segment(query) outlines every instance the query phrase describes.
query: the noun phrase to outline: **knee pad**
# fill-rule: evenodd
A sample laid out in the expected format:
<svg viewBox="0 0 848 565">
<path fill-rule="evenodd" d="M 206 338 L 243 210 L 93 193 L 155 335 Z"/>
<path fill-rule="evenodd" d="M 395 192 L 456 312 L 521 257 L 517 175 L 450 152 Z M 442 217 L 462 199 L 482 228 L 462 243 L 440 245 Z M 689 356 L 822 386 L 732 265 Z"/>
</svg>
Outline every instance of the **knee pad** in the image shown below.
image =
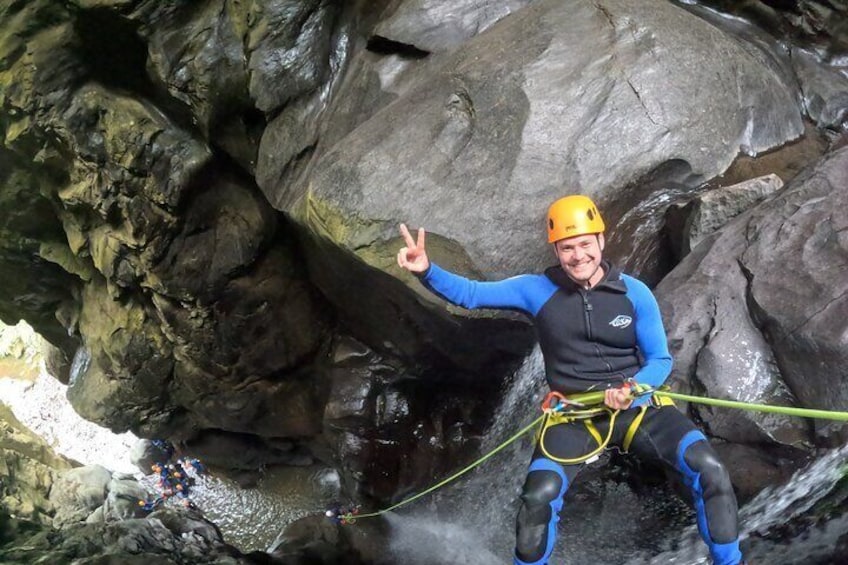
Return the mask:
<svg viewBox="0 0 848 565">
<path fill-rule="evenodd" d="M 550 470 L 539 470 L 529 473 L 522 492 L 521 497 L 525 505 L 533 507 L 541 505 L 548 506 L 552 502 L 561 497 L 563 493 L 563 486 L 565 479 L 561 474 Z"/>
<path fill-rule="evenodd" d="M 707 441 L 700 441 L 689 446 L 683 454 L 684 462 L 695 472 L 700 474 L 701 486 L 704 492 L 704 497 L 709 498 L 712 494 L 733 493 L 729 473 Z"/>
<path fill-rule="evenodd" d="M 678 455 L 678 463 L 687 485 L 691 489 L 700 530 L 713 556 L 714 561 L 718 563 L 738 563 L 738 530 L 737 503 L 728 472 L 701 432 L 694 431 L 689 433 L 680 444 Z M 730 556 L 728 562 L 719 558 L 719 554 L 726 554 Z"/>
<path fill-rule="evenodd" d="M 544 459 L 537 459 L 531 466 L 521 494 L 522 504 L 518 514 L 516 528 L 516 563 L 543 563 L 552 552 L 560 510 L 562 506 L 562 498 L 568 486 L 567 478 L 558 464 Z"/>
</svg>

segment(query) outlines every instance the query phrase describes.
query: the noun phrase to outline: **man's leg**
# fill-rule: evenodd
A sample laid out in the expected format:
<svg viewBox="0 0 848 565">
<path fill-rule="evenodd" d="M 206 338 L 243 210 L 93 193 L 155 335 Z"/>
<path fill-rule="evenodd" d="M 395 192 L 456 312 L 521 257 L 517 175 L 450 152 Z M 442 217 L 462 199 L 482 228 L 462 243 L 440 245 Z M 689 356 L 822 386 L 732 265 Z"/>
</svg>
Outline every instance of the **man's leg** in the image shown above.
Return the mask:
<svg viewBox="0 0 848 565">
<path fill-rule="evenodd" d="M 737 504 L 728 473 L 704 435 L 699 430 L 693 430 L 682 439 L 678 446 L 678 470 L 692 493 L 698 520 L 698 526 L 702 537 L 708 546 L 715 565 L 735 565 L 741 562 L 742 556 L 739 549 L 738 532 Z"/>
<path fill-rule="evenodd" d="M 561 465 L 543 457 L 532 461 L 526 478 L 521 497 L 522 501 L 516 520 L 516 546 L 514 563 L 518 565 L 535 564 L 546 564 L 553 550 L 556 537 L 556 530 L 564 495 L 570 483 Z"/>
<path fill-rule="evenodd" d="M 738 565 L 742 559 L 738 539 L 737 504 L 728 473 L 702 432 L 695 428 L 694 424 L 674 407 L 670 406 L 656 409 L 650 407 L 631 445 L 631 451 L 646 459 L 660 460 L 679 474 L 692 495 L 699 531 L 709 549 L 714 565 Z"/>
<path fill-rule="evenodd" d="M 537 446 L 531 462 L 521 495 L 522 503 L 517 516 L 516 525 L 516 544 L 514 560 L 515 565 L 546 565 L 555 545 L 559 513 L 563 504 L 563 496 L 579 472 L 581 465 L 561 465 L 545 456 Z M 545 437 L 545 449 L 553 456 L 559 458 L 575 458 L 587 452 L 592 448 L 594 440 L 581 422 L 553 426 L 547 430 Z"/>
</svg>

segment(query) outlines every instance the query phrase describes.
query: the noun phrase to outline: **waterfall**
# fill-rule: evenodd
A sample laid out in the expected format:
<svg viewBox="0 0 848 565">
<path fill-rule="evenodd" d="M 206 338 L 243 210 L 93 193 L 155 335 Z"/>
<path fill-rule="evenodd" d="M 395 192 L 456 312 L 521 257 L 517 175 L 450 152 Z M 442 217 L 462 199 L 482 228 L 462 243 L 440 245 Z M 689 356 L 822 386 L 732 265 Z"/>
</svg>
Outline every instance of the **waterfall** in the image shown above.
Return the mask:
<svg viewBox="0 0 848 565">
<path fill-rule="evenodd" d="M 390 550 L 392 562 L 420 565 L 448 564 L 487 565 L 510 563 L 514 542 L 514 517 L 517 510 L 517 500 L 533 448 L 530 433 L 496 456 L 431 496 L 388 515 L 386 519 L 391 528 Z M 488 452 L 538 416 L 537 410 L 544 387 L 542 355 L 537 346 L 513 376 L 481 449 L 483 453 Z"/>
<path fill-rule="evenodd" d="M 80 345 L 77 349 L 74 355 L 69 373 L 69 386 L 73 387 L 79 378 L 81 376 L 85 374 L 89 367 L 91 359 L 90 353 L 84 345 Z"/>
</svg>

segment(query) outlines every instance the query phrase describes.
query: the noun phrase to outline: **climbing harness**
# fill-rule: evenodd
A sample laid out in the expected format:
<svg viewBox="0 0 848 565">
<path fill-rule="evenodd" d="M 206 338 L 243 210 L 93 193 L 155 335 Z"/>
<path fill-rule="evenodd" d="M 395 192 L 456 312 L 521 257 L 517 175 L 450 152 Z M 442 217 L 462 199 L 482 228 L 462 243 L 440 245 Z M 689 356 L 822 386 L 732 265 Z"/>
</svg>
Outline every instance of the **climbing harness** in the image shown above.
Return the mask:
<svg viewBox="0 0 848 565">
<path fill-rule="evenodd" d="M 577 464 L 591 460 L 602 452 L 608 445 L 613 434 L 615 421 L 620 411 L 611 409 L 604 405 L 597 402 L 590 404 L 567 397 L 556 391 L 551 391 L 542 402 L 542 410 L 545 416 L 536 436 L 537 443 L 546 457 L 561 464 Z M 575 458 L 561 458 L 554 456 L 547 451 L 544 440 L 547 432 L 551 427 L 581 421 L 598 445 L 595 450 Z M 609 415 L 610 423 L 608 432 L 604 438 L 592 422 L 592 418 L 604 414 Z"/>
<path fill-rule="evenodd" d="M 410 503 L 452 482 L 492 457 L 535 428 L 541 448 L 546 457 L 563 464 L 575 464 L 587 461 L 599 454 L 607 447 L 614 429 L 615 419 L 621 410 L 614 410 L 604 405 L 604 390 L 566 395 L 553 391 L 546 396 L 542 403 L 542 414 L 492 450 L 462 469 L 428 488 L 387 508 L 370 513 L 361 513 L 350 511 L 344 513 L 328 510 L 326 515 L 338 524 L 353 524 L 358 519 L 380 516 Z M 631 388 L 631 395 L 635 398 L 651 395 L 651 403 L 637 408 L 640 412 L 629 426 L 622 444 L 623 451 L 627 451 L 646 412 L 652 406 L 656 407 L 673 405 L 675 400 L 714 406 L 810 418 L 825 419 L 848 422 L 848 412 L 768 405 L 719 399 L 671 392 L 666 387 L 656 388 L 639 385 Z M 598 444 L 591 452 L 573 459 L 561 459 L 553 457 L 545 450 L 543 440 L 547 429 L 554 425 L 581 420 Z M 591 421 L 592 417 L 608 412 L 610 419 L 608 434 L 603 438 Z"/>
<path fill-rule="evenodd" d="M 614 433 L 617 418 L 621 410 L 613 410 L 603 404 L 603 391 L 593 396 L 577 395 L 568 398 L 556 391 L 551 391 L 542 402 L 542 409 L 546 416 L 537 435 L 537 441 L 541 451 L 547 458 L 561 464 L 570 465 L 593 461 L 607 448 Z M 544 439 L 549 428 L 562 424 L 572 423 L 576 421 L 581 421 L 597 444 L 596 448 L 585 454 L 572 458 L 561 458 L 553 455 L 546 449 Z M 651 404 L 638 407 L 639 412 L 627 428 L 621 447 L 622 452 L 628 452 L 633 439 L 647 411 L 652 407 L 674 406 L 673 400 L 667 397 L 652 396 Z M 604 438 L 593 422 L 594 417 L 606 414 L 609 418 L 608 430 Z M 644 389 L 627 382 L 633 397 L 641 396 Z"/>
</svg>

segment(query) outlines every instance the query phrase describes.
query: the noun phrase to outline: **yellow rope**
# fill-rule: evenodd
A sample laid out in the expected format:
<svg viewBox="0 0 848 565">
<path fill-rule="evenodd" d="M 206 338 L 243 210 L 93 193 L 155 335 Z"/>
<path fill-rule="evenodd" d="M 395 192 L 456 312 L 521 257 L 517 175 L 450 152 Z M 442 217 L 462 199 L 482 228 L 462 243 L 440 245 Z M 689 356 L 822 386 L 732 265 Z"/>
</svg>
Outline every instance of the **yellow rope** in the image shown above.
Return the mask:
<svg viewBox="0 0 848 565">
<path fill-rule="evenodd" d="M 545 420 L 539 440 L 539 447 L 543 454 L 548 458 L 559 463 L 569 465 L 582 463 L 598 455 L 606 449 L 612 437 L 614 430 L 615 421 L 621 410 L 612 411 L 608 409 L 596 411 L 596 415 L 605 411 L 610 413 L 610 417 L 609 428 L 605 438 L 601 441 L 596 449 L 588 453 L 575 458 L 559 458 L 549 453 L 545 447 L 544 442 L 544 438 L 547 431 L 551 426 L 568 423 L 576 418 L 570 418 L 566 415 L 564 420 L 560 422 L 554 422 L 549 424 L 550 417 Z"/>
</svg>

